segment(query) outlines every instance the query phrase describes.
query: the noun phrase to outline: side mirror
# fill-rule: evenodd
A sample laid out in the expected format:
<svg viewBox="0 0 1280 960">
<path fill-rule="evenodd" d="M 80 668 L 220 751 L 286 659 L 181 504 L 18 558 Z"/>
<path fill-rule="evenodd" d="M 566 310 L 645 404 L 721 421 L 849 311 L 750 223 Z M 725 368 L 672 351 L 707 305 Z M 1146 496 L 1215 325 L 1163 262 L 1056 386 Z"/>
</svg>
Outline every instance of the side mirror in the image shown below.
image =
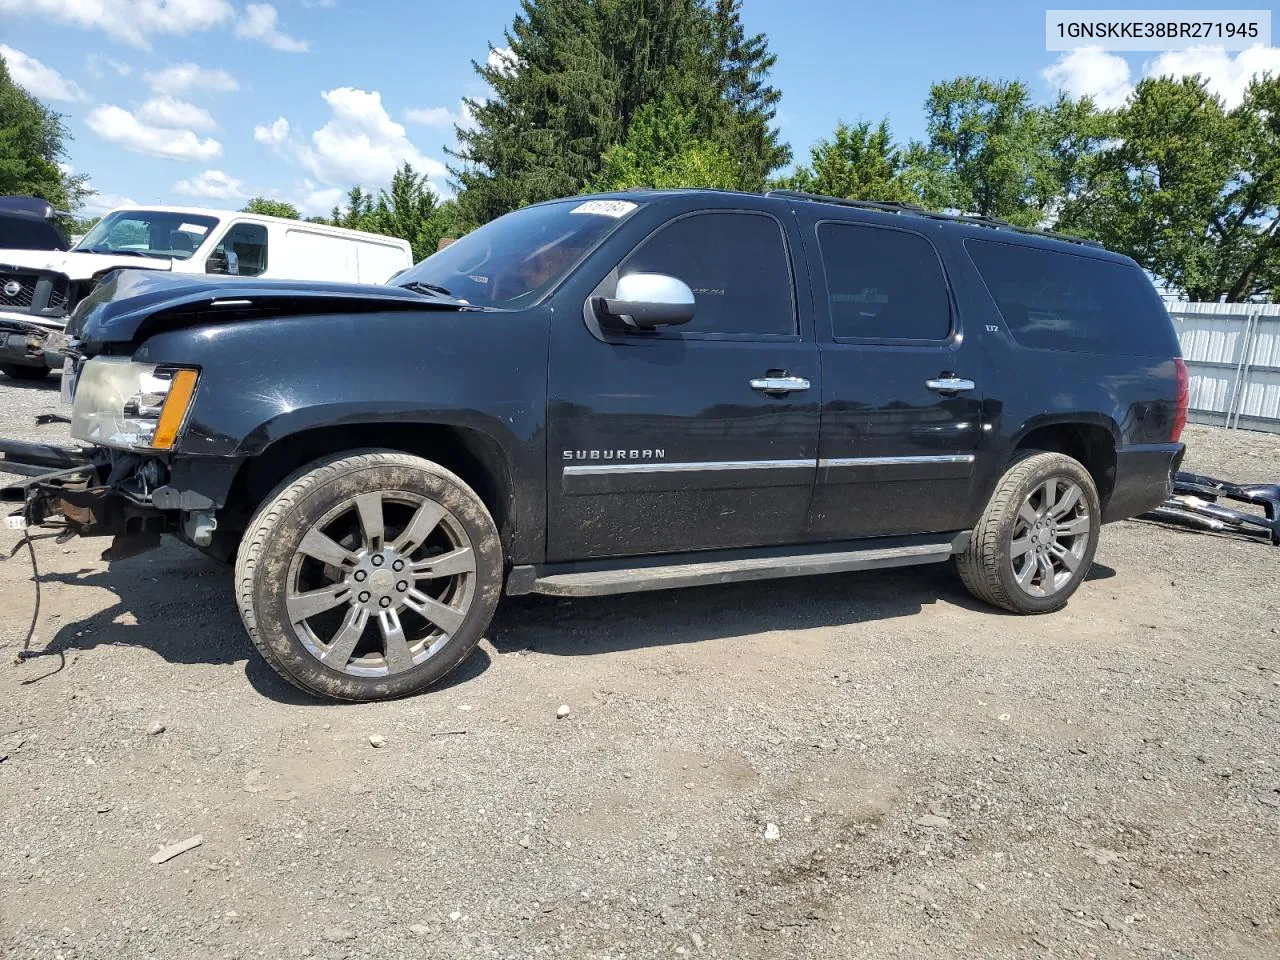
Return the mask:
<svg viewBox="0 0 1280 960">
<path fill-rule="evenodd" d="M 216 253 L 211 253 L 206 262 L 206 273 L 213 274 L 227 274 L 230 272 L 229 267 L 229 262 L 227 256 L 221 256 Z"/>
<path fill-rule="evenodd" d="M 618 281 L 614 298 L 597 298 L 598 313 L 617 319 L 629 329 L 648 330 L 664 325 L 686 324 L 694 315 L 696 305 L 693 292 L 682 280 L 662 274 L 637 273 L 621 277 Z"/>
</svg>

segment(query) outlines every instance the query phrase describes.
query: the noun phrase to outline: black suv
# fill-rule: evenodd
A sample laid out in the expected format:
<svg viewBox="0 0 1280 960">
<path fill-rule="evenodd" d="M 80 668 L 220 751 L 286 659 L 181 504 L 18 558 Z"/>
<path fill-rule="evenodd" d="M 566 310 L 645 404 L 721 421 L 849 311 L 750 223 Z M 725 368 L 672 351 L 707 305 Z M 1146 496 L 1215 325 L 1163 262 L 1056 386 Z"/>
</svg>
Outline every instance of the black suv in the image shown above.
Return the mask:
<svg viewBox="0 0 1280 960">
<path fill-rule="evenodd" d="M 979 598 L 1021 614 L 1060 609 L 1089 571 L 1102 523 L 1140 514 L 1165 498 L 1187 406 L 1187 378 L 1171 323 L 1150 281 L 1133 261 L 1083 241 L 983 219 L 936 215 L 905 205 L 848 202 L 800 194 L 648 190 L 548 202 L 516 211 L 470 234 L 380 287 L 122 271 L 81 304 L 68 326 L 76 364 L 72 431 L 80 451 L 0 441 L 1 467 L 46 474 L 8 492 L 32 524 L 60 516 L 80 534 L 114 533 L 113 558 L 145 548 L 169 532 L 235 564 L 235 591 L 248 634 L 286 679 L 322 696 L 353 700 L 395 697 L 423 689 L 455 668 L 482 637 L 502 592 L 577 596 L 944 561 L 954 557 L 964 584 Z"/>
</svg>

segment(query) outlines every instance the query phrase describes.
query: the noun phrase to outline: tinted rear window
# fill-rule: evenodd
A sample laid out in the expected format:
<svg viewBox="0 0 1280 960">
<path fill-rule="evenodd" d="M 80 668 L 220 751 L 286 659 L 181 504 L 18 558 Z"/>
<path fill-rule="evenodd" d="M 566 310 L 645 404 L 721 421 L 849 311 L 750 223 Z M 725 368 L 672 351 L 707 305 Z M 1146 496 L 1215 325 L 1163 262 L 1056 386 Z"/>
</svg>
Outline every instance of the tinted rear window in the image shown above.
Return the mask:
<svg viewBox="0 0 1280 960">
<path fill-rule="evenodd" d="M 0 212 L 0 249 L 57 250 L 66 250 L 69 246 L 67 240 L 54 225 L 44 220 L 17 215 L 6 215 Z"/>
<path fill-rule="evenodd" d="M 1068 351 L 1169 357 L 1178 356 L 1178 344 L 1166 311 L 1150 280 L 1137 266 L 1025 246 L 967 238 L 965 245 L 1013 337 L 1026 347 Z"/>
</svg>

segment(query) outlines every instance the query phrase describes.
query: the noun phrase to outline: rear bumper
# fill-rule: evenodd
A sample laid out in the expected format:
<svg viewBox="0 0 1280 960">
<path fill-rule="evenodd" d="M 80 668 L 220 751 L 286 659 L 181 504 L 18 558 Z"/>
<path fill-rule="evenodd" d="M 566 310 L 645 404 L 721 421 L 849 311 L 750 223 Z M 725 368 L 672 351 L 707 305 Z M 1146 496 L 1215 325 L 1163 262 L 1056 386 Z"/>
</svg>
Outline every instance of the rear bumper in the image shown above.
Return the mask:
<svg viewBox="0 0 1280 960">
<path fill-rule="evenodd" d="M 1116 472 L 1112 492 L 1104 509 L 1102 520 L 1107 523 L 1138 516 L 1160 505 L 1169 495 L 1172 489 L 1172 476 L 1177 470 L 1185 453 L 1185 445 L 1178 443 L 1136 444 L 1118 448 L 1116 454 Z"/>
</svg>

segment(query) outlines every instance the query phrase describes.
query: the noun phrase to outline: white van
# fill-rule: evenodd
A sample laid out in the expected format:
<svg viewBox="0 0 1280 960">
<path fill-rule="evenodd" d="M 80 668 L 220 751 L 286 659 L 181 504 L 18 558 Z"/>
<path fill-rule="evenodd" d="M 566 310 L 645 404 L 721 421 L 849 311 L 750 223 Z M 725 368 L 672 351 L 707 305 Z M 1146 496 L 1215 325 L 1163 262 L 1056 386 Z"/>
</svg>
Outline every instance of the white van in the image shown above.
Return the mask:
<svg viewBox="0 0 1280 960">
<path fill-rule="evenodd" d="M 65 327 L 66 316 L 105 274 L 123 268 L 166 270 L 183 273 L 213 273 L 299 280 L 318 280 L 381 284 L 413 264 L 408 241 L 326 225 L 246 213 L 186 207 L 154 206 L 115 209 L 103 217 L 70 251 L 0 250 L 0 370 L 11 376 L 32 379 L 44 376 L 50 366 L 62 365 L 56 351 L 44 354 L 47 337 Z"/>
</svg>

